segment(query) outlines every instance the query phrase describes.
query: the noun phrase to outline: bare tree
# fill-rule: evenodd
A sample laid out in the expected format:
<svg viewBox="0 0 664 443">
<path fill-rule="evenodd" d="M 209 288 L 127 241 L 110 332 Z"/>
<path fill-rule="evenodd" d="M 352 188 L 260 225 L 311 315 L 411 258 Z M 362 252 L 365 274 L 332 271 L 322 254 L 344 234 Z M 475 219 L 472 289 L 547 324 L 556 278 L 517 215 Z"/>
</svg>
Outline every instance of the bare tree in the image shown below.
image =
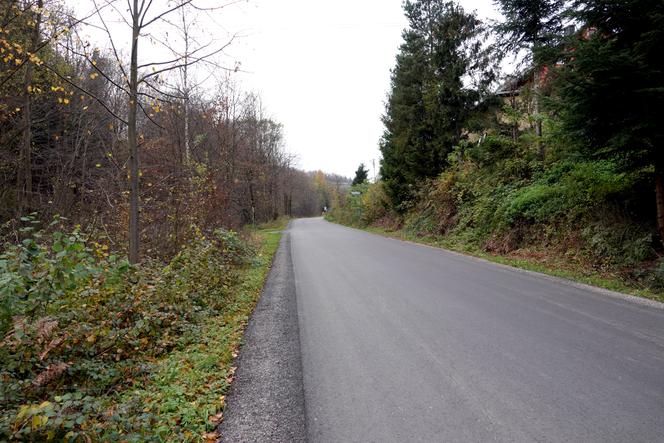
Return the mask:
<svg viewBox="0 0 664 443">
<path fill-rule="evenodd" d="M 115 59 L 123 74 L 125 84 L 115 84 L 118 88 L 125 92 L 127 97 L 127 118 L 122 120 L 127 126 L 127 136 L 130 191 L 129 214 L 129 258 L 131 263 L 139 262 L 140 242 L 140 166 L 139 149 L 141 145 L 138 128 L 138 116 L 140 111 L 156 124 L 143 104 L 145 99 L 155 102 L 167 101 L 175 95 L 161 89 L 160 78 L 175 70 L 187 70 L 219 53 L 229 45 L 230 41 L 211 49 L 209 43 L 193 49 L 189 47 L 190 39 L 185 39 L 187 45 L 183 54 L 173 51 L 174 57 L 167 60 L 146 62 L 139 64 L 139 46 L 142 39 L 149 35 L 149 28 L 156 23 L 162 23 L 169 26 L 175 26 L 168 20 L 170 16 L 180 11 L 184 25 L 184 33 L 188 37 L 188 30 L 184 9 L 188 5 L 195 7 L 193 0 L 181 0 L 163 10 L 152 13 L 153 0 L 130 0 L 126 15 L 116 6 L 117 0 L 109 0 L 102 4 L 93 1 L 97 15 L 110 43 Z M 120 16 L 131 32 L 130 49 L 130 59 L 127 67 L 123 61 L 115 43 L 114 37 L 106 23 L 102 10 L 110 7 Z M 86 52 L 82 54 L 98 70 L 100 74 L 110 80 L 110 76 L 106 75 L 98 66 L 90 54 Z M 186 151 L 188 156 L 188 116 L 187 114 L 185 136 Z M 227 5 L 220 5 L 211 9 L 218 9 Z M 188 84 L 184 90 L 188 95 Z M 188 102 L 187 96 L 184 103 Z M 207 9 L 196 7 L 201 10 Z"/>
<path fill-rule="evenodd" d="M 32 187 L 32 114 L 31 116 L 32 95 L 31 91 L 32 87 L 34 70 L 34 65 L 32 61 L 28 61 L 24 72 L 22 88 L 22 130 L 19 166 L 17 176 L 17 201 L 19 214 L 31 209 Z M 29 39 L 27 50 L 27 54 L 33 54 L 37 51 L 40 44 L 41 33 L 40 30 L 42 20 L 43 0 L 38 0 L 34 8 L 30 7 L 33 12 L 34 17 L 31 21 L 32 29 Z"/>
</svg>

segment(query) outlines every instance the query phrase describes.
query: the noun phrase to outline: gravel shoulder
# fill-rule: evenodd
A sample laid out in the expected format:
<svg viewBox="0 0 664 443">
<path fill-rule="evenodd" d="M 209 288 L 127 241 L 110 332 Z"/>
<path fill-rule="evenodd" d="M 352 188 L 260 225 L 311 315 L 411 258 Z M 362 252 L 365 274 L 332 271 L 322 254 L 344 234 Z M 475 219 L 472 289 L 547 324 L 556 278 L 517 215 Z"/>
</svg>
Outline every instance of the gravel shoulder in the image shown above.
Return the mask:
<svg viewBox="0 0 664 443">
<path fill-rule="evenodd" d="M 238 362 L 236 377 L 226 400 L 225 417 L 218 430 L 221 436 L 220 442 L 307 442 L 306 431 L 302 366 L 296 293 L 291 255 L 290 234 L 288 228 L 284 232 L 271 269 L 260 299 L 247 327 Z"/>
</svg>

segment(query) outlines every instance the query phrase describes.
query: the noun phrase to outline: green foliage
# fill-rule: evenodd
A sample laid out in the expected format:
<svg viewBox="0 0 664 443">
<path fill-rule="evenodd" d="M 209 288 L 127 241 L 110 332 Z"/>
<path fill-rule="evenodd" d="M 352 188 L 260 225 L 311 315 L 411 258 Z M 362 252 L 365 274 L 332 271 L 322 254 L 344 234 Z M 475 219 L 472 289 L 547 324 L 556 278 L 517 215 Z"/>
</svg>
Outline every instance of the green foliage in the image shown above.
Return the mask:
<svg viewBox="0 0 664 443">
<path fill-rule="evenodd" d="M 531 49 L 535 66 L 540 66 L 548 59 L 545 55 L 547 46 L 551 45 L 561 32 L 563 25 L 563 9 L 566 3 L 561 0 L 497 0 L 496 2 L 505 20 L 496 25 L 496 30 L 502 41 L 504 51 L 516 51 L 526 48 Z"/>
<path fill-rule="evenodd" d="M 384 182 L 378 182 L 372 184 L 367 187 L 366 191 L 362 196 L 361 202 L 362 208 L 362 215 L 361 220 L 366 226 L 384 219 L 390 215 L 390 202 L 385 190 Z"/>
<path fill-rule="evenodd" d="M 217 230 L 206 235 L 201 232 L 164 267 L 155 262 L 133 267 L 110 251 L 108 245 L 94 240 L 77 229 L 70 232 L 53 231 L 48 235 L 34 227 L 39 222 L 25 217 L 21 243 L 6 245 L 0 260 L 0 295 L 2 338 L 0 345 L 0 402 L 3 406 L 0 416 L 0 440 L 86 440 L 90 439 L 138 441 L 172 439 L 179 441 L 201 439 L 197 432 L 209 428 L 208 417 L 215 410 L 202 410 L 187 419 L 181 405 L 172 410 L 168 406 L 170 391 L 167 373 L 178 368 L 161 362 L 175 355 L 200 356 L 192 361 L 194 375 L 207 368 L 221 379 L 215 385 L 209 373 L 203 385 L 182 394 L 189 404 L 196 395 L 203 397 L 200 389 L 212 389 L 216 398 L 228 385 L 223 372 L 232 360 L 230 346 L 238 343 L 243 321 L 255 302 L 256 282 L 244 269 L 257 269 L 262 276 L 271 256 L 258 255 L 234 232 Z M 217 356 L 211 357 L 202 346 L 216 342 L 227 355 L 222 366 L 215 365 Z M 157 434 L 154 429 L 168 410 L 174 422 Z M 154 382 L 161 386 L 164 396 L 154 396 Z M 242 279 L 247 290 L 237 290 Z M 137 398 L 137 387 L 145 395 Z"/>
<path fill-rule="evenodd" d="M 368 171 L 365 166 L 362 162 L 356 171 L 355 176 L 352 182 L 352 185 L 358 185 L 363 183 L 367 181 L 368 177 Z"/>
<path fill-rule="evenodd" d="M 519 219 L 543 223 L 552 221 L 559 217 L 565 217 L 570 220 L 593 210 L 596 206 L 604 204 L 613 197 L 626 193 L 633 187 L 636 176 L 620 172 L 614 163 L 607 161 L 598 161 L 594 162 L 563 162 L 541 174 L 532 184 L 514 191 L 503 205 L 506 221 L 513 223 Z"/>
<path fill-rule="evenodd" d="M 567 67 L 558 73 L 552 100 L 554 112 L 559 115 L 561 136 L 587 158 L 608 158 L 620 163 L 628 171 L 652 166 L 658 174 L 664 173 L 664 158 L 661 153 L 664 142 L 664 131 L 661 123 L 664 117 L 664 60 L 661 56 L 661 49 L 664 45 L 664 4 L 657 0 L 635 0 L 576 2 L 570 13 L 587 26 L 581 34 L 573 37 L 567 42 L 567 49 L 561 56 Z"/>
<path fill-rule="evenodd" d="M 386 193 L 384 183 L 381 181 L 374 183 L 365 182 L 361 184 L 352 186 L 347 193 L 345 200 L 342 205 L 335 206 L 329 214 L 329 218 L 338 222 L 350 225 L 359 226 L 367 226 L 378 222 L 391 216 L 390 201 Z"/>
<path fill-rule="evenodd" d="M 516 155 L 525 155 L 526 154 L 518 143 L 505 137 L 496 135 L 488 135 L 481 140 L 481 142 L 475 143 L 465 143 L 461 144 L 463 152 L 471 160 L 481 167 L 490 167 L 500 161 L 508 159 L 517 159 Z M 454 153 L 458 159 L 459 151 Z"/>
<path fill-rule="evenodd" d="M 404 7 L 410 26 L 403 32 L 403 40 L 392 75 L 391 91 L 383 121 L 386 129 L 379 145 L 382 153 L 381 176 L 394 208 L 398 210 L 404 209 L 402 205 L 412 197 L 415 185 L 421 180 L 437 176 L 447 164 L 447 156 L 465 136 L 463 132 L 464 126 L 485 104 L 483 100 L 487 89 L 494 78 L 488 55 L 484 49 L 480 36 L 482 29 L 481 23 L 473 13 L 466 13 L 457 3 L 438 0 L 405 1 Z"/>
</svg>

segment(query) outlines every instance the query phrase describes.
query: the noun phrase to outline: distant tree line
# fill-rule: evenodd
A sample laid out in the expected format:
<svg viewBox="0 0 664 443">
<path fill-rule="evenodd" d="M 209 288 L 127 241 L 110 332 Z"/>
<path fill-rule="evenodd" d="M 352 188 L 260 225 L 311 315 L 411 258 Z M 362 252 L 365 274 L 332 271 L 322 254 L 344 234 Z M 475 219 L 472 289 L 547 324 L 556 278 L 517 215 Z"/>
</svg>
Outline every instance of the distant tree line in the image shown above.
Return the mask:
<svg viewBox="0 0 664 443">
<path fill-rule="evenodd" d="M 101 2 L 89 17 L 77 17 L 63 4 L 49 0 L 0 0 L 0 224 L 34 212 L 44 221 L 59 213 L 71 221 L 104 231 L 112 241 L 126 248 L 130 243 L 130 218 L 135 214 L 135 262 L 138 258 L 138 242 L 144 255 L 170 255 L 189 239 L 191 225 L 237 227 L 250 223 L 260 223 L 283 215 L 304 216 L 319 214 L 324 204 L 313 174 L 296 169 L 294 159 L 284 148 L 283 127 L 268 116 L 257 94 L 242 91 L 224 66 L 213 66 L 220 81 L 208 80 L 204 88 L 192 86 L 194 65 L 215 64 L 201 54 L 216 52 L 188 46 L 172 60 L 141 66 L 132 53 L 125 57 L 115 44 L 104 20 L 110 2 Z M 150 17 L 146 14 L 153 2 L 132 1 L 128 14 L 129 25 L 133 19 L 136 46 L 143 49 L 145 29 L 152 21 L 172 16 L 185 43 L 191 42 L 190 1 L 177 2 Z M 109 47 L 98 50 L 79 37 L 82 27 L 94 18 L 100 19 L 109 36 Z"/>
</svg>

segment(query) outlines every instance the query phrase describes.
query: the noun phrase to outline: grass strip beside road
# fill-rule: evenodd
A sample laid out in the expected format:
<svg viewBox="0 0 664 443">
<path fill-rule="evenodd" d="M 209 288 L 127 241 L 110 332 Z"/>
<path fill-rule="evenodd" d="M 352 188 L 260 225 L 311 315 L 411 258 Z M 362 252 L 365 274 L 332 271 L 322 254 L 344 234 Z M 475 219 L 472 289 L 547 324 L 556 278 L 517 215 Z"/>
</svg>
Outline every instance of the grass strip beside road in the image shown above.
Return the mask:
<svg viewBox="0 0 664 443">
<path fill-rule="evenodd" d="M 128 393 L 134 400 L 139 399 L 145 404 L 144 412 L 153 414 L 156 418 L 155 437 L 161 441 L 216 441 L 218 436 L 214 430 L 222 418 L 225 396 L 233 379 L 235 371 L 234 363 L 247 322 L 256 305 L 279 243 L 286 220 L 279 223 L 257 229 L 250 233 L 258 251 L 252 264 L 243 269 L 235 295 L 227 310 L 218 316 L 210 318 L 201 329 L 196 343 L 171 353 L 161 362 L 151 382 L 144 387 Z"/>
</svg>

